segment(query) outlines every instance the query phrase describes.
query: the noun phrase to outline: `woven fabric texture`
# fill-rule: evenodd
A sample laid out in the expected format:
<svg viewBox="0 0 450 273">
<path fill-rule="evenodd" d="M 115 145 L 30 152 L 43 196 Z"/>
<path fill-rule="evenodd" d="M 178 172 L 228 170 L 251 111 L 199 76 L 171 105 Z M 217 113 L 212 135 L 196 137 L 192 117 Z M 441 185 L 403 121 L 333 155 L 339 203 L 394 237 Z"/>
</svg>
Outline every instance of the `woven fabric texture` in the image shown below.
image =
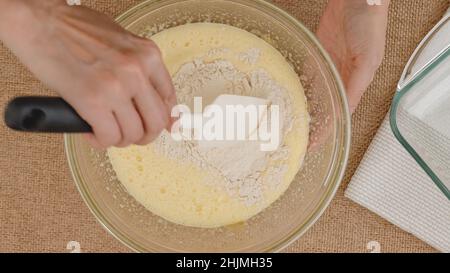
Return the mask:
<svg viewBox="0 0 450 273">
<path fill-rule="evenodd" d="M 0 252 L 68 252 L 67 246 L 70 241 L 80 242 L 82 252 L 128 252 L 129 250 L 104 230 L 84 204 L 72 180 L 64 153 L 62 137 L 55 135 L 33 134 L 20 134 L 7 129 L 2 121 L 0 128 Z M 390 12 L 387 49 L 385 59 L 373 83 L 366 93 L 360 106 L 353 117 L 353 141 L 348 169 L 341 187 L 331 205 L 322 217 L 305 235 L 285 251 L 292 252 L 369 252 L 372 241 L 380 242 L 382 252 L 432 252 L 436 250 L 421 241 L 344 197 L 344 190 L 388 111 L 398 80 L 409 57 L 422 38 L 444 14 L 449 5 L 449 0 L 393 0 Z M 0 43 L 0 109 L 4 109 L 8 100 L 15 96 L 24 95 L 45 95 L 52 94 Z M 276 0 L 275 3 L 295 16 L 309 28 L 314 31 L 317 27 L 320 16 L 326 4 L 327 0 Z M 116 16 L 141 1 L 129 0 L 83 0 L 82 3 L 112 17 Z"/>
</svg>

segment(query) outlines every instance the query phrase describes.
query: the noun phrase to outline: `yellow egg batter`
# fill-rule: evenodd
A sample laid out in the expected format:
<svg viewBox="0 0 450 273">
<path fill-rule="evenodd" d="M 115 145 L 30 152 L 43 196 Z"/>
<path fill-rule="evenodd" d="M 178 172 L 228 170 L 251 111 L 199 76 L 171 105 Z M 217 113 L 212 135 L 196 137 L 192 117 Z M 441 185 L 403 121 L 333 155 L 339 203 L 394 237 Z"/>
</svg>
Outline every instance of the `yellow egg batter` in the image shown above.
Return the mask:
<svg viewBox="0 0 450 273">
<path fill-rule="evenodd" d="M 161 49 L 164 60 L 171 75 L 175 75 L 183 65 L 198 59 L 209 62 L 221 59 L 229 61 L 241 72 L 248 73 L 262 68 L 275 81 L 287 91 L 292 110 L 292 127 L 283 137 L 283 142 L 289 153 L 282 163 L 286 167 L 276 186 L 264 187 L 261 200 L 249 205 L 215 184 L 204 182 L 208 180 L 220 182 L 221 177 L 216 173 L 208 171 L 189 161 L 175 160 L 161 155 L 153 144 L 143 147 L 134 146 L 124 149 L 112 148 L 108 150 L 108 156 L 118 178 L 130 194 L 151 212 L 169 221 L 183 225 L 208 228 L 219 227 L 243 222 L 254 216 L 275 202 L 287 189 L 300 167 L 306 152 L 309 133 L 309 119 L 304 92 L 298 77 L 293 69 L 279 52 L 265 41 L 246 31 L 226 25 L 207 23 L 184 24 L 161 32 L 151 37 Z M 256 48 L 259 53 L 257 61 L 251 62 L 242 57 L 242 53 Z M 280 164 L 279 160 L 273 160 L 269 164 Z"/>
</svg>

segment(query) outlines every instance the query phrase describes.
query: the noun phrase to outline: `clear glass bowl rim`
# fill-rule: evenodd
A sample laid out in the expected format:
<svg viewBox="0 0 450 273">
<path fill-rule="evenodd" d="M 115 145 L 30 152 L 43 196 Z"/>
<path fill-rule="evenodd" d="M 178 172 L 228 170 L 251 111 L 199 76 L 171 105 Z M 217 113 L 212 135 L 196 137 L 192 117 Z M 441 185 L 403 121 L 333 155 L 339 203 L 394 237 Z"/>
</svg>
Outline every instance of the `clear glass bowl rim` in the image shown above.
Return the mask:
<svg viewBox="0 0 450 273">
<path fill-rule="evenodd" d="M 334 162 L 328 180 L 331 181 L 316 210 L 303 225 L 301 225 L 286 238 L 278 243 L 268 247 L 264 252 L 277 252 L 281 251 L 300 238 L 309 228 L 315 224 L 328 207 L 333 199 L 341 183 L 344 176 L 350 152 L 351 138 L 351 117 L 344 87 L 340 75 L 331 58 L 313 33 L 295 18 L 284 10 L 265 0 L 229 0 L 227 1 L 251 2 L 258 5 L 264 6 L 281 16 L 298 28 L 311 40 L 330 70 L 338 93 L 340 113 L 342 118 L 338 134 L 340 146 L 336 145 L 333 157 L 338 159 L 338 162 Z M 76 158 L 73 151 L 74 147 L 74 136 L 69 134 L 64 134 L 64 141 L 66 156 L 73 179 L 79 192 L 89 209 L 96 219 L 109 233 L 123 244 L 132 250 L 138 252 L 147 252 L 149 251 L 131 240 L 114 226 L 109 221 L 100 211 L 84 185 L 84 182 L 80 172 Z M 173 0 L 146 0 L 130 8 L 116 18 L 116 22 L 120 23 L 131 17 L 140 10 L 149 5 L 154 5 L 158 3 L 162 5 L 166 2 L 173 2 Z M 201 0 L 204 1 L 218 1 L 216 0 Z"/>
</svg>

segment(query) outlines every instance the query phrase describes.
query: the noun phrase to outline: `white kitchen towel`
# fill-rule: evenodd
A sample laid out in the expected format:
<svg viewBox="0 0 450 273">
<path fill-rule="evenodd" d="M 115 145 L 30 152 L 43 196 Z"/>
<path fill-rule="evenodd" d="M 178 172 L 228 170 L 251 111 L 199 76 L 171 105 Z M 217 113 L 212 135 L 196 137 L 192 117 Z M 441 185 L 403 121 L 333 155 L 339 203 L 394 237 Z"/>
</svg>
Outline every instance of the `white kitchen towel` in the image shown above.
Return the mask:
<svg viewBox="0 0 450 273">
<path fill-rule="evenodd" d="M 346 196 L 355 202 L 365 207 L 429 244 L 442 252 L 450 252 L 450 202 L 413 158 L 397 140 L 391 130 L 388 116 L 383 123 L 361 163 L 346 191 Z M 433 36 L 427 46 L 419 54 L 412 69 L 411 74 L 419 70 L 447 45 L 450 44 L 450 22 L 447 23 Z"/>
</svg>

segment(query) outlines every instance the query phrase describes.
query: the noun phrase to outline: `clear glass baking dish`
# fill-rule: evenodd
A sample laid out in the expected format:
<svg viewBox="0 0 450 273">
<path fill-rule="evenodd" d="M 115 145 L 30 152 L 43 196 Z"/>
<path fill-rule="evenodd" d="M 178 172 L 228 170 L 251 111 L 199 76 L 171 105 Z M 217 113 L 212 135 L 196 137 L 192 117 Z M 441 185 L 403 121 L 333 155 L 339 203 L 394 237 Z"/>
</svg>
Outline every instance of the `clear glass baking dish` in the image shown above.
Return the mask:
<svg viewBox="0 0 450 273">
<path fill-rule="evenodd" d="M 442 192 L 450 199 L 450 45 L 445 48 L 430 62 L 423 68 L 412 76 L 410 80 L 400 87 L 394 99 L 390 117 L 391 126 L 394 134 L 400 142 L 437 185 Z"/>
</svg>

